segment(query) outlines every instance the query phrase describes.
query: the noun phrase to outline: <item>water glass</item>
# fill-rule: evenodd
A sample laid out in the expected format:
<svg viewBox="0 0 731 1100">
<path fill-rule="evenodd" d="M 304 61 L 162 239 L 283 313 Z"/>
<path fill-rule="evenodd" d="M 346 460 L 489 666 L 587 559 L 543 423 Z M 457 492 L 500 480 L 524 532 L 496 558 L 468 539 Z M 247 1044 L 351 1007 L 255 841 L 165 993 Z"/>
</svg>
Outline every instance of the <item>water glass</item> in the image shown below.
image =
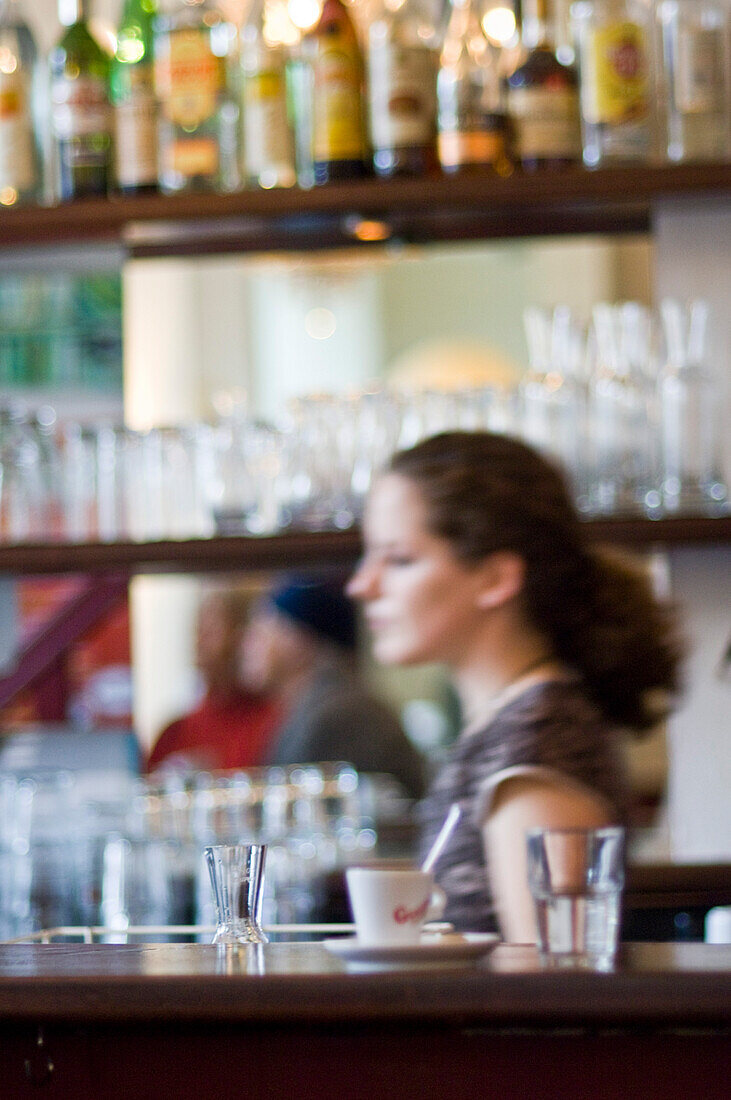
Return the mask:
<svg viewBox="0 0 731 1100">
<path fill-rule="evenodd" d="M 538 932 L 538 945 L 542 960 L 548 966 L 583 967 L 602 970 L 611 968 L 618 946 L 624 878 L 624 831 L 620 826 L 596 829 L 533 829 L 527 834 L 528 880 L 535 907 Z"/>
<path fill-rule="evenodd" d="M 664 508 L 667 513 L 712 513 L 726 510 L 728 491 L 722 471 L 722 430 L 720 418 L 724 398 L 721 381 L 711 363 L 708 348 L 708 304 L 700 298 L 686 306 L 675 299 L 665 298 L 659 303 L 665 339 L 658 384 L 663 474 L 662 490 Z"/>
<path fill-rule="evenodd" d="M 131 926 L 164 926 L 170 922 L 171 908 L 171 882 L 168 852 L 164 841 L 149 839 L 130 839 L 120 836 L 108 836 L 104 843 L 100 909 L 103 924 L 112 930 L 106 942 L 126 942 L 126 931 Z"/>
<path fill-rule="evenodd" d="M 652 366 L 650 317 L 635 302 L 614 306 L 602 301 L 593 308 L 592 340 L 593 367 L 588 387 L 588 421 L 586 435 L 588 446 L 588 511 L 597 514 L 617 514 L 656 513 L 660 503 L 654 424 L 654 400 L 649 372 Z"/>
<path fill-rule="evenodd" d="M 208 867 L 216 911 L 216 931 L 212 942 L 216 944 L 231 945 L 268 942 L 261 925 L 266 846 L 257 844 L 211 845 L 205 848 L 205 856 Z"/>
</svg>

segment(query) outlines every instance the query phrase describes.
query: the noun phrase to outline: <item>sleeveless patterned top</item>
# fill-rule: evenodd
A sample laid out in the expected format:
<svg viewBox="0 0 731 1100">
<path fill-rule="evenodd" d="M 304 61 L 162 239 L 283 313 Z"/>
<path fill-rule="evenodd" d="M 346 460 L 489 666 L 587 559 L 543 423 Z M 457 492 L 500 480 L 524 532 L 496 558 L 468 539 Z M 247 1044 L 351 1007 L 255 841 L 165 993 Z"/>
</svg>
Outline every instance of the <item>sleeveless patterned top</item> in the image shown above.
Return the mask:
<svg viewBox="0 0 731 1100">
<path fill-rule="evenodd" d="M 534 683 L 504 705 L 483 728 L 464 731 L 452 746 L 429 791 L 417 808 L 422 855 L 427 851 L 454 801 L 460 804 L 463 814 L 434 868 L 435 878 L 448 897 L 444 918 L 461 931 L 496 931 L 497 924 L 490 892 L 481 828 L 486 817 L 494 778 L 508 769 L 547 769 L 602 796 L 609 804 L 619 824 L 625 819 L 627 792 L 616 732 L 585 695 L 578 680 Z"/>
</svg>

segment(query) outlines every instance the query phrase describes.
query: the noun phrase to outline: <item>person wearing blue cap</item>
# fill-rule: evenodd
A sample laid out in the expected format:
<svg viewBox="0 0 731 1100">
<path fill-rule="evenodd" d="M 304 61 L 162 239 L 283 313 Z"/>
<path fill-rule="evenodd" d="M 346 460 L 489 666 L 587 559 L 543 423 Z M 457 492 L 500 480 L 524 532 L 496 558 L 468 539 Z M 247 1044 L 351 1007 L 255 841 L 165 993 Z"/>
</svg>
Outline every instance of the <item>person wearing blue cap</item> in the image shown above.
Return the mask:
<svg viewBox="0 0 731 1100">
<path fill-rule="evenodd" d="M 390 708 L 367 689 L 358 677 L 356 663 L 357 627 L 355 608 L 337 579 L 326 575 L 288 574 L 277 580 L 252 614 L 241 644 L 240 673 L 245 688 L 274 698 L 284 718 L 269 742 L 266 764 L 283 765 L 345 760 L 362 773 L 388 773 L 399 782 L 408 796 L 420 797 L 426 785 L 425 764 Z"/>
</svg>

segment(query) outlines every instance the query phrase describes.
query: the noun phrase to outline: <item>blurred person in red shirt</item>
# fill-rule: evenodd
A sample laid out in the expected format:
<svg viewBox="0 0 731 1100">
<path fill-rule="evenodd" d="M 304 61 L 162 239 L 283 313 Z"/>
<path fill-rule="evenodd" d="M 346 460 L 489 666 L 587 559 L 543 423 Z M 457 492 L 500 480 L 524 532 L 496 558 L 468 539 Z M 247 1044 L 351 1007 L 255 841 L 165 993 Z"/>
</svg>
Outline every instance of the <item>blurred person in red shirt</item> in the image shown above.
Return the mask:
<svg viewBox="0 0 731 1100">
<path fill-rule="evenodd" d="M 234 588 L 216 588 L 205 595 L 199 608 L 196 626 L 196 663 L 205 684 L 205 693 L 199 704 L 189 713 L 173 721 L 162 730 L 149 756 L 146 770 L 153 771 L 164 762 L 168 765 L 179 763 L 189 767 L 214 770 L 255 767 L 263 763 L 270 738 L 279 721 L 279 709 L 269 697 L 243 688 L 238 677 L 238 655 L 251 604 L 251 594 Z"/>
</svg>

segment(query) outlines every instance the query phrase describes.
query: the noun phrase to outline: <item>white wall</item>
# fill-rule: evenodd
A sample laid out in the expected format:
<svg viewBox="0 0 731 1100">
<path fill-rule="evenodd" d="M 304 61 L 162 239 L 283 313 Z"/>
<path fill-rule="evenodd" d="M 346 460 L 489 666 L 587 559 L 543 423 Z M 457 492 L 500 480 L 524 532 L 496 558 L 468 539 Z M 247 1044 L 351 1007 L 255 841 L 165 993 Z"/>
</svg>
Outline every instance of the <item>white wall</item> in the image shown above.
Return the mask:
<svg viewBox="0 0 731 1100">
<path fill-rule="evenodd" d="M 676 860 L 728 860 L 731 856 L 731 680 L 721 661 L 731 638 L 731 550 L 727 547 L 674 549 L 669 558 L 672 593 L 681 603 L 683 618 L 691 648 L 687 669 L 688 690 L 683 706 L 669 723 L 670 765 L 668 817 L 671 851 Z M 655 275 L 656 297 L 707 297 L 712 309 L 711 360 L 725 389 L 720 417 L 725 448 L 726 478 L 731 479 L 731 223 L 731 204 L 715 199 L 699 207 L 697 203 L 669 202 L 659 208 L 655 225 Z"/>
<path fill-rule="evenodd" d="M 684 633 L 691 645 L 686 668 L 687 691 L 680 708 L 668 723 L 670 768 L 667 812 L 671 854 L 678 861 L 723 861 L 731 858 L 731 665 L 724 659 L 731 641 L 731 547 L 675 549 L 670 555 L 673 595 L 682 602 Z"/>
<path fill-rule="evenodd" d="M 731 203 L 719 197 L 700 204 L 696 201 L 674 201 L 659 205 L 654 222 L 655 296 L 658 301 L 666 295 L 687 301 L 698 296 L 707 299 L 711 309 L 710 334 L 710 361 L 723 388 L 721 423 L 727 481 L 731 478 Z"/>
</svg>

